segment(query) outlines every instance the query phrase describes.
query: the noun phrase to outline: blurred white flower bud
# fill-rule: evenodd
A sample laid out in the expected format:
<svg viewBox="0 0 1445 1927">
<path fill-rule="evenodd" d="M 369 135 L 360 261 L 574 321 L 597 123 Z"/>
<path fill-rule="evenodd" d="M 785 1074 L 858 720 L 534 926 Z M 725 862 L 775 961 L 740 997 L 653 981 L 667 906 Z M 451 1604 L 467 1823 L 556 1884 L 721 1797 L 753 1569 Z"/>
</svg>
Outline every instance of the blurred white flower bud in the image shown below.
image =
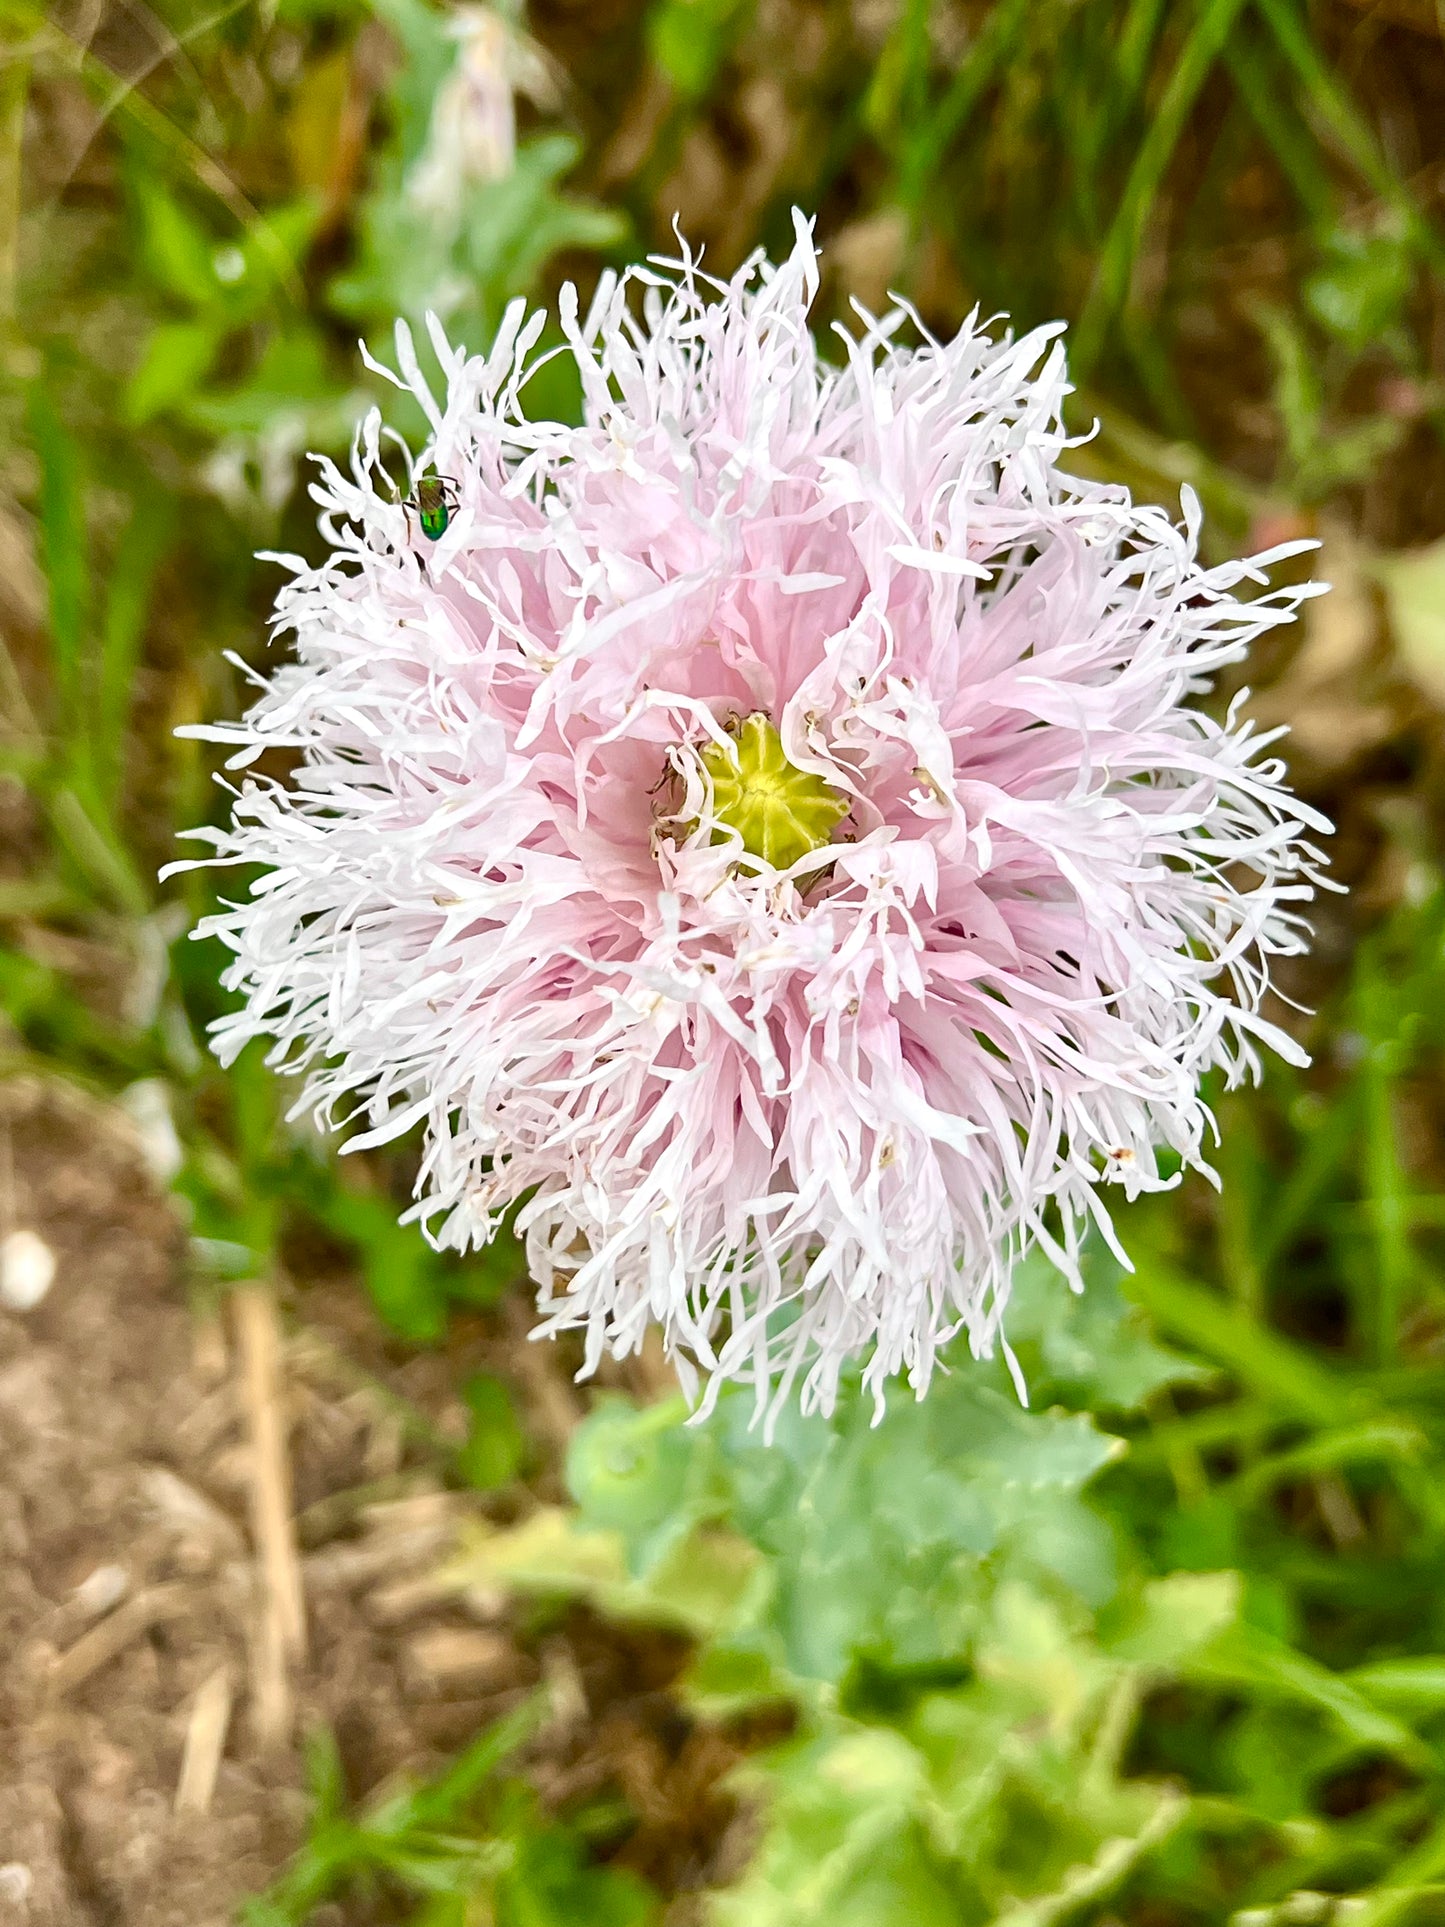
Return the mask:
<svg viewBox="0 0 1445 1927">
<path fill-rule="evenodd" d="M 513 24 L 489 6 L 459 7 L 448 29 L 460 44 L 456 63 L 436 94 L 427 145 L 410 174 L 406 190 L 413 203 L 444 219 L 455 220 L 473 188 L 508 176 L 514 163 L 516 139 L 515 96 L 520 93 L 542 108 L 556 104 L 557 87 L 541 50 Z"/>
<path fill-rule="evenodd" d="M 162 1187 L 169 1185 L 184 1164 L 184 1152 L 176 1130 L 171 1110 L 169 1089 L 161 1078 L 145 1078 L 137 1081 L 126 1088 L 121 1097 L 121 1104 L 134 1128 L 141 1157 L 150 1176 Z"/>
</svg>

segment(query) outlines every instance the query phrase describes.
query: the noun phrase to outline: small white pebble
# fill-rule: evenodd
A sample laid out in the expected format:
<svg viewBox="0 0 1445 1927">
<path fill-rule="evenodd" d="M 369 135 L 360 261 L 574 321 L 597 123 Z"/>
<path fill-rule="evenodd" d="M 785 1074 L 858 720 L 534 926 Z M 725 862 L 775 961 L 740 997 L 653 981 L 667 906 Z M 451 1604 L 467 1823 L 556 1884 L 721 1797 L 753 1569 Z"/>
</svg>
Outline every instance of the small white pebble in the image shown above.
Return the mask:
<svg viewBox="0 0 1445 1927">
<path fill-rule="evenodd" d="M 21 1905 L 28 1900 L 33 1887 L 33 1876 L 29 1867 L 21 1862 L 11 1862 L 0 1865 L 0 1901 Z"/>
<path fill-rule="evenodd" d="M 168 1087 L 160 1078 L 137 1080 L 123 1091 L 120 1102 L 135 1130 L 138 1147 L 148 1173 L 159 1186 L 165 1187 L 176 1177 L 184 1163 L 184 1151 L 174 1124 Z"/>
<path fill-rule="evenodd" d="M 0 1303 L 10 1310 L 22 1312 L 31 1310 L 43 1300 L 52 1286 L 56 1272 L 56 1260 L 53 1250 L 35 1231 L 23 1228 L 11 1232 L 0 1243 Z"/>
<path fill-rule="evenodd" d="M 129 1586 L 129 1576 L 125 1567 L 115 1562 L 98 1566 L 74 1588 L 72 1596 L 77 1608 L 88 1617 L 97 1617 L 110 1611 L 125 1595 Z"/>
</svg>

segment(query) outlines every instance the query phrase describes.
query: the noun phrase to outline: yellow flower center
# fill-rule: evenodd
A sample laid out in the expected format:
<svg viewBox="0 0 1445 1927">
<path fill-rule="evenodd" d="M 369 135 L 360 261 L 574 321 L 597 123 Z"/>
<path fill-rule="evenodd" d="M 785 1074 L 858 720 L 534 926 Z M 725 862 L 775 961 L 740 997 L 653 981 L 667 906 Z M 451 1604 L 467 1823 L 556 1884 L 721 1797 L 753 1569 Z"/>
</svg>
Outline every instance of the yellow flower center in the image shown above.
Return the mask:
<svg viewBox="0 0 1445 1927">
<path fill-rule="evenodd" d="M 712 784 L 714 813 L 718 826 L 736 831 L 748 853 L 784 870 L 808 852 L 828 845 L 835 825 L 849 812 L 849 799 L 817 774 L 797 768 L 785 755 L 780 734 L 766 715 L 755 711 L 734 727 L 728 746 L 710 742 L 699 754 Z"/>
</svg>

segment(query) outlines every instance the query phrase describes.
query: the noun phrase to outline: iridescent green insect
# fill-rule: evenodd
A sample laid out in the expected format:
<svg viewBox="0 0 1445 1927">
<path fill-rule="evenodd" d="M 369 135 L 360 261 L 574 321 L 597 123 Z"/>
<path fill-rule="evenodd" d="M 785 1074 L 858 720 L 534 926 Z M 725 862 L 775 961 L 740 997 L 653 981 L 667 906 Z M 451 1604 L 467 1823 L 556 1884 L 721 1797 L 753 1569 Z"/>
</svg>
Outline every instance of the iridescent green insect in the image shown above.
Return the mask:
<svg viewBox="0 0 1445 1927">
<path fill-rule="evenodd" d="M 457 484 L 447 477 L 429 476 L 416 480 L 414 495 L 405 505 L 416 510 L 422 533 L 432 542 L 439 540 L 448 528 L 451 515 L 457 504 Z"/>
</svg>

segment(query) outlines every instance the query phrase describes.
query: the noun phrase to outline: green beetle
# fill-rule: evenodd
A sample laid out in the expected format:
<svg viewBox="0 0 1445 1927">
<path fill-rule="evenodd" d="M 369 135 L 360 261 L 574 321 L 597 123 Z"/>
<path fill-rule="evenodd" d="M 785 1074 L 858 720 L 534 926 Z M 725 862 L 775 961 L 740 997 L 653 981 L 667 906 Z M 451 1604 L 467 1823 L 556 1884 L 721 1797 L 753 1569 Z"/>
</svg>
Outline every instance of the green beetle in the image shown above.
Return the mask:
<svg viewBox="0 0 1445 1927">
<path fill-rule="evenodd" d="M 432 542 L 439 540 L 448 528 L 452 513 L 457 505 L 457 484 L 446 476 L 428 476 L 416 480 L 413 496 L 405 505 L 416 510 L 422 532 Z"/>
</svg>

